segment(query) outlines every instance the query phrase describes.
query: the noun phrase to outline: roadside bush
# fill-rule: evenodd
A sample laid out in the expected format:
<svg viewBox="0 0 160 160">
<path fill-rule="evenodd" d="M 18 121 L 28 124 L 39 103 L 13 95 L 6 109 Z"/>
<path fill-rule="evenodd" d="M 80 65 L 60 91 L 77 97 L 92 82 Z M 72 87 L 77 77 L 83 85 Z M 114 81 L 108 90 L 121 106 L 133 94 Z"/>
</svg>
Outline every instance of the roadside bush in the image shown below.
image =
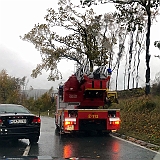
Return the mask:
<svg viewBox="0 0 160 160">
<path fill-rule="evenodd" d="M 46 94 L 45 92 L 42 96 L 35 100 L 33 97 L 30 98 L 25 101 L 25 105 L 30 111 L 37 112 L 45 112 L 49 110 L 55 110 L 55 101 L 54 104 L 51 100 L 50 94 L 46 92 Z"/>
<path fill-rule="evenodd" d="M 155 144 L 160 145 L 160 119 L 160 96 L 145 96 L 144 94 L 144 96 L 128 98 L 129 99 L 119 99 L 119 104 L 115 104 L 110 107 L 113 108 L 120 108 L 121 122 L 121 127 L 119 131 L 117 131 L 121 134 L 125 134 L 126 136 L 130 136 L 139 139 Z"/>
<path fill-rule="evenodd" d="M 139 97 L 145 94 L 145 89 L 143 88 L 134 88 L 132 89 L 126 90 L 118 91 L 118 97 L 119 99 L 123 99 L 135 97 Z"/>
<path fill-rule="evenodd" d="M 152 85 L 151 93 L 154 95 L 159 95 L 160 97 L 160 82 L 158 83 L 156 83 Z"/>
<path fill-rule="evenodd" d="M 152 143 L 159 145 L 160 145 L 160 132 L 159 127 L 160 129 L 160 123 L 158 119 L 160 119 L 160 114 L 155 112 L 150 113 L 150 111 L 146 110 L 142 113 L 144 114 L 137 112 L 136 113 L 130 112 L 122 112 L 121 115 L 121 128 L 118 132 L 122 134 L 146 141 Z"/>
</svg>

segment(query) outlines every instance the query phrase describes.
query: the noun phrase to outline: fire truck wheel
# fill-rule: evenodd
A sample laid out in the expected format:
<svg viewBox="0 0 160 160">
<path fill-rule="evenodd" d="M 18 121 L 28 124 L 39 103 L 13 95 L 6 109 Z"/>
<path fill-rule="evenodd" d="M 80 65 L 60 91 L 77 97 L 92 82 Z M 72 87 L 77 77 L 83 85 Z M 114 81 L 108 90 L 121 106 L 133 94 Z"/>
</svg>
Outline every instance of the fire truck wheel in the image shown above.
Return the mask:
<svg viewBox="0 0 160 160">
<path fill-rule="evenodd" d="M 62 131 L 62 119 L 60 115 L 60 119 L 59 130 Z"/>
<path fill-rule="evenodd" d="M 60 134 L 60 132 L 58 131 L 60 131 L 58 126 L 55 130 L 55 135 L 59 136 Z"/>
<path fill-rule="evenodd" d="M 102 130 L 98 130 L 97 133 L 98 136 L 102 136 L 103 134 Z"/>
<path fill-rule="evenodd" d="M 56 129 L 59 129 L 59 127 L 57 123 L 56 125 Z"/>
</svg>

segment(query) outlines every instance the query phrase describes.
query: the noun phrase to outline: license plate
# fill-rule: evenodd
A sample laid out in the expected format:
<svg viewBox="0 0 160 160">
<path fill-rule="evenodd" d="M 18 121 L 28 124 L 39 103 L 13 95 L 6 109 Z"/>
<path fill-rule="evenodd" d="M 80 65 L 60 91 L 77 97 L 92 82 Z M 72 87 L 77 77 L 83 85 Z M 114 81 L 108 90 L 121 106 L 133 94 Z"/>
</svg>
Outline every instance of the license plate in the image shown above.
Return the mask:
<svg viewBox="0 0 160 160">
<path fill-rule="evenodd" d="M 67 130 L 74 130 L 74 125 L 68 125 L 67 128 Z"/>
<path fill-rule="evenodd" d="M 26 124 L 26 119 L 15 119 L 13 120 L 9 120 L 9 124 Z"/>
</svg>

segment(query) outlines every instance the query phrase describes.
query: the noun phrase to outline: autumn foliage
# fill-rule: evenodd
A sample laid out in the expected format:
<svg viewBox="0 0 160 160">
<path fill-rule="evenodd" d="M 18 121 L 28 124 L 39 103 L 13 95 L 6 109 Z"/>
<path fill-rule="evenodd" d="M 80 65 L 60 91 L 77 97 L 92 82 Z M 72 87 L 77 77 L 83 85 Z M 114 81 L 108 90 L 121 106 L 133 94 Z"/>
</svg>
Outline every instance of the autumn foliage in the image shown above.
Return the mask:
<svg viewBox="0 0 160 160">
<path fill-rule="evenodd" d="M 40 112 L 42 112 L 50 110 L 54 110 L 55 106 L 55 102 L 54 104 L 51 100 L 51 95 L 52 89 L 45 93 L 41 96 L 36 98 L 32 97 L 28 97 L 25 91 L 26 87 L 26 77 L 20 78 L 13 77 L 9 75 L 8 74 L 6 70 L 2 70 L 0 73 L 0 103 L 9 103 L 18 104 L 22 104 L 26 107 L 31 111 L 33 111 L 37 113 Z"/>
<path fill-rule="evenodd" d="M 121 98 L 119 100 L 119 104 L 115 106 L 115 105 L 111 107 L 115 108 L 116 107 L 121 109 L 121 128 L 118 132 L 127 136 L 130 136 L 140 140 L 143 140 L 147 142 L 155 144 L 160 145 L 160 100 L 160 96 L 153 95 L 145 96 L 146 95 L 137 96 L 137 95 L 126 98 L 127 97 L 123 98 L 121 94 Z"/>
</svg>

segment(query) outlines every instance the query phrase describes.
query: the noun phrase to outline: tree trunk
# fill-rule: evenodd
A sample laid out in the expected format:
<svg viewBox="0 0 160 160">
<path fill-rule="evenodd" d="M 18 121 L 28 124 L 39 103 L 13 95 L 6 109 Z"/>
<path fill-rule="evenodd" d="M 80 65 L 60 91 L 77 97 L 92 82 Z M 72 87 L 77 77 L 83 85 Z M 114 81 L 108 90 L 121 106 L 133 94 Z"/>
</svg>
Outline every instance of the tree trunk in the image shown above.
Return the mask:
<svg viewBox="0 0 160 160">
<path fill-rule="evenodd" d="M 124 79 L 124 91 L 126 88 L 126 80 L 127 68 L 127 53 L 126 56 L 126 61 L 125 66 Z"/>
<path fill-rule="evenodd" d="M 150 94 L 150 69 L 149 65 L 150 59 L 149 49 L 150 45 L 150 35 L 151 21 L 151 15 L 150 4 L 150 0 L 148 0 L 148 5 L 146 6 L 146 10 L 148 17 L 147 29 L 146 40 L 146 68 L 147 66 L 146 71 L 146 84 L 145 93 L 146 95 Z"/>
<path fill-rule="evenodd" d="M 130 87 L 130 82 L 131 68 L 132 57 L 133 53 L 132 54 L 133 50 L 133 36 L 134 32 L 132 30 L 131 33 L 131 35 L 130 39 L 131 37 L 130 42 L 129 55 L 129 62 L 128 75 L 128 85 L 127 89 L 131 88 Z"/>
<path fill-rule="evenodd" d="M 116 77 L 116 92 L 118 89 L 118 80 L 119 70 L 120 62 L 118 62 L 117 70 Z"/>
</svg>

